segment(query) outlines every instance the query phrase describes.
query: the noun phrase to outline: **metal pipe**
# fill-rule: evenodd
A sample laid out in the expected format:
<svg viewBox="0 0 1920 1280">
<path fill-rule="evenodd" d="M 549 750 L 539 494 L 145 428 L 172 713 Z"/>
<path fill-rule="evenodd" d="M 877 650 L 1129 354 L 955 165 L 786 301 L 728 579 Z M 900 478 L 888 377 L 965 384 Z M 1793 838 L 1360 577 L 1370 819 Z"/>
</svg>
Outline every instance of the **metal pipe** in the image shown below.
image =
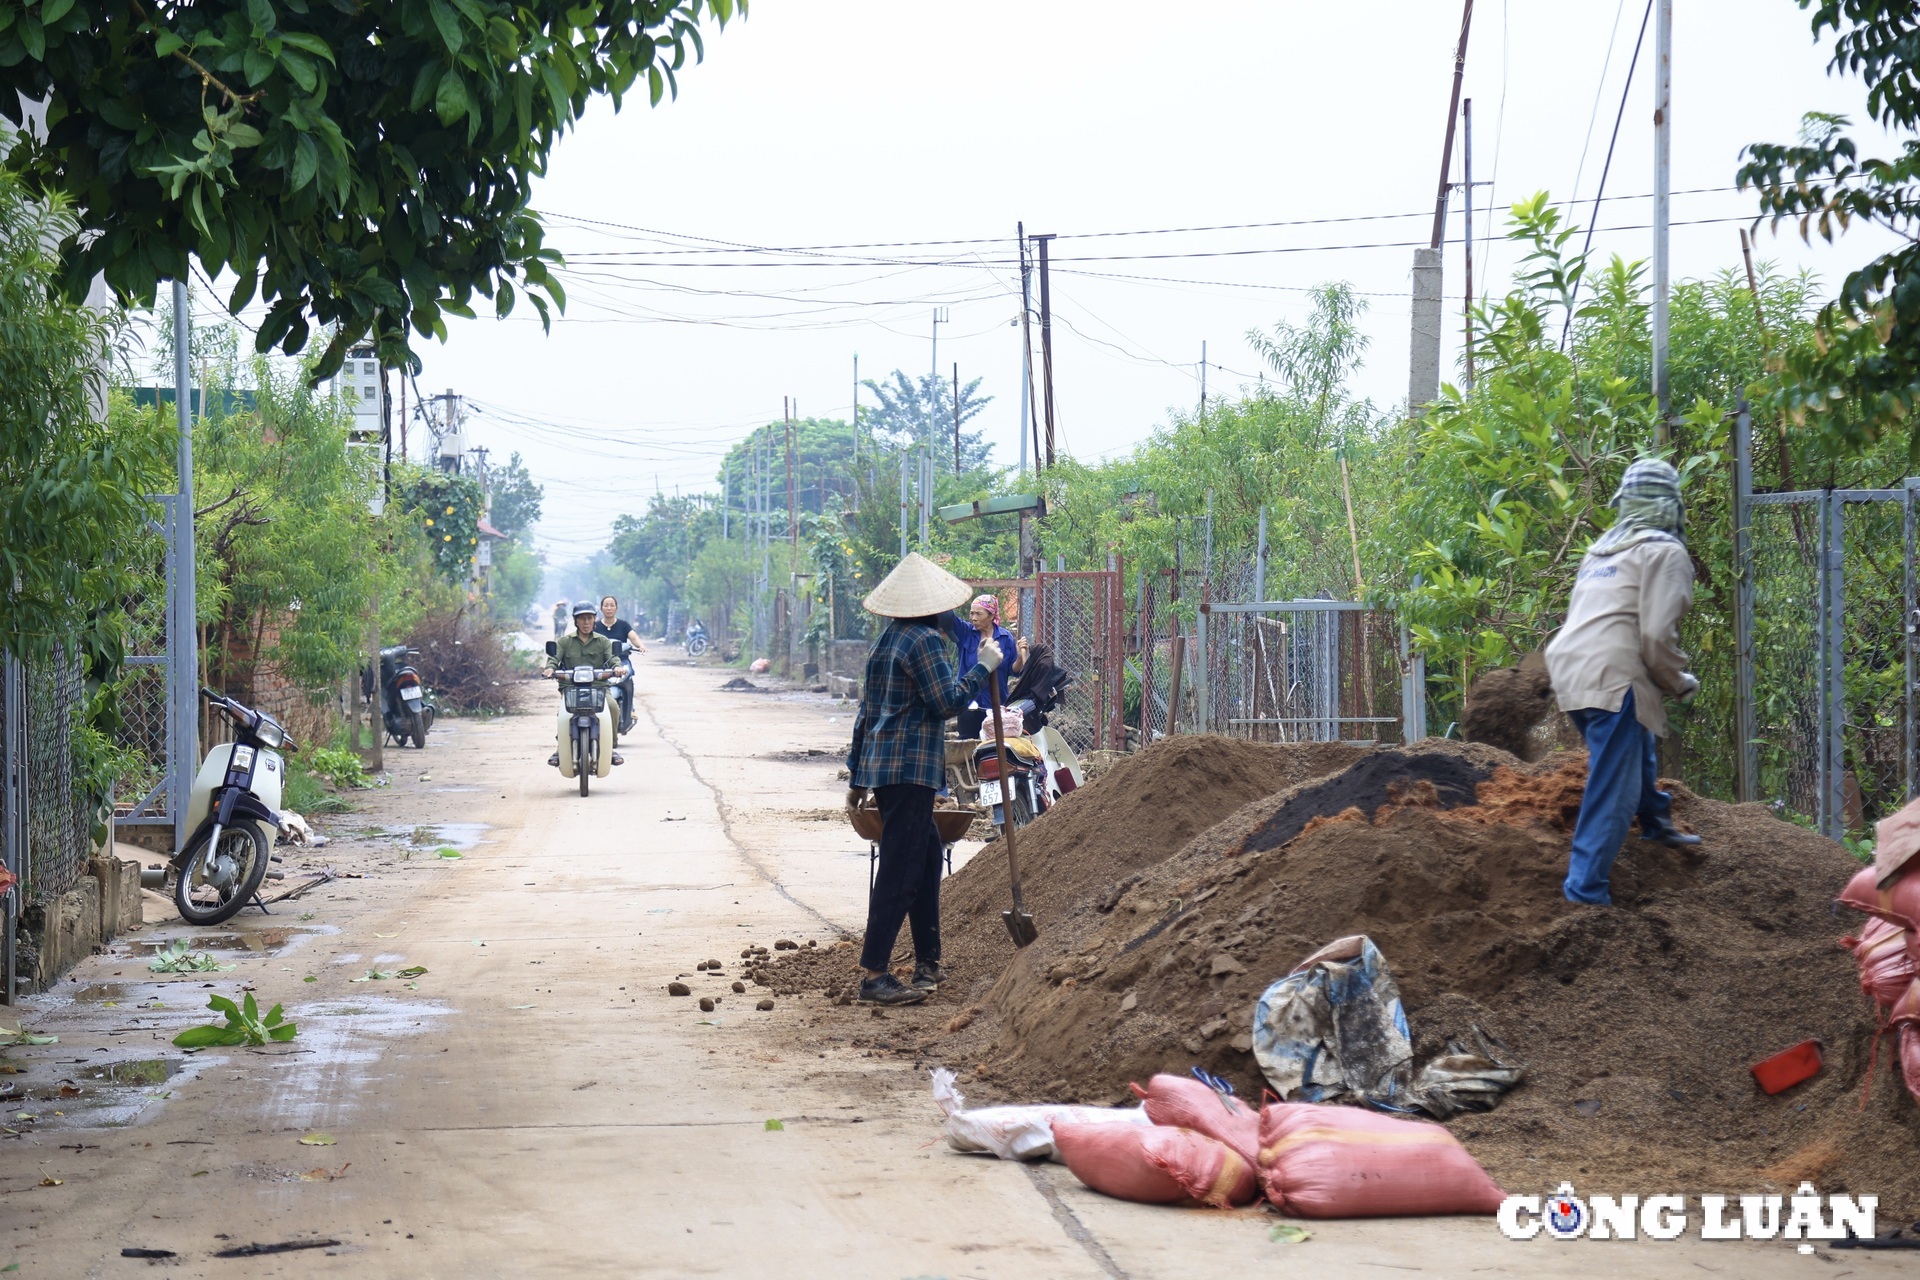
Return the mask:
<svg viewBox="0 0 1920 1280">
<path fill-rule="evenodd" d="M 169 639 L 174 731 L 168 762 L 172 781 L 169 798 L 176 852 L 184 848 L 187 838 L 187 802 L 198 761 L 197 602 L 195 575 L 195 522 L 190 361 L 190 304 L 186 282 L 176 279 L 172 285 L 177 443 L 177 508 L 174 526 L 174 625 Z"/>
<path fill-rule="evenodd" d="M 1472 174 L 1472 145 L 1471 100 L 1467 98 L 1462 104 L 1463 155 L 1464 235 L 1464 365 L 1463 389 L 1470 394 L 1474 377 L 1472 302 L 1473 298 L 1473 240 L 1474 186 Z"/>
<path fill-rule="evenodd" d="M 1736 798 L 1744 803 L 1758 799 L 1758 753 L 1753 665 L 1754 591 L 1752 543 L 1752 475 L 1750 407 L 1743 391 L 1739 397 L 1734 432 L 1733 546 L 1735 567 L 1736 684 L 1735 695 L 1735 722 L 1737 753 Z"/>
<path fill-rule="evenodd" d="M 1670 332 L 1669 300 L 1670 280 L 1669 236 L 1671 192 L 1672 69 L 1673 0 L 1659 0 L 1656 30 L 1656 61 L 1653 236 L 1653 310 L 1652 315 L 1653 379 L 1658 408 L 1655 445 L 1663 448 L 1671 443 L 1671 392 L 1669 362 Z"/>
</svg>

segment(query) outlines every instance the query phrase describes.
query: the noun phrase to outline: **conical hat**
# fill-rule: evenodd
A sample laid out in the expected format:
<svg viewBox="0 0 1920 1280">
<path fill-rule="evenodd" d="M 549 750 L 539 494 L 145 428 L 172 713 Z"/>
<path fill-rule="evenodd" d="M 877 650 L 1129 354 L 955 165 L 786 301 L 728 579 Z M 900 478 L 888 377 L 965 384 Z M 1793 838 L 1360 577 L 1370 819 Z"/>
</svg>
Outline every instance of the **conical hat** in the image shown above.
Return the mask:
<svg viewBox="0 0 1920 1280">
<path fill-rule="evenodd" d="M 916 552 L 908 554 L 864 600 L 864 608 L 879 616 L 893 618 L 912 618 L 930 615 L 957 608 L 966 603 L 973 594 L 970 585 Z"/>
</svg>

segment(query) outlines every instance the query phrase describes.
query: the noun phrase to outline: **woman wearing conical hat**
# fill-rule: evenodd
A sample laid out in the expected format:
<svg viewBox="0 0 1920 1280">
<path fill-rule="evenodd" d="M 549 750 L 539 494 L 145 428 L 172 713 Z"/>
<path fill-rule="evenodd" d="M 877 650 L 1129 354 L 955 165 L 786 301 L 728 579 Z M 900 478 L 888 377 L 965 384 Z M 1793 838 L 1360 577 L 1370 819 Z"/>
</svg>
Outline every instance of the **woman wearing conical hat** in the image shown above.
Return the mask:
<svg viewBox="0 0 1920 1280">
<path fill-rule="evenodd" d="M 967 602 L 972 593 L 967 583 L 912 552 L 864 600 L 867 610 L 890 620 L 870 652 L 848 760 L 850 805 L 858 805 L 871 790 L 883 820 L 878 859 L 860 962 L 864 972 L 857 997 L 862 1004 L 909 1004 L 924 1001 L 946 976 L 940 964 L 939 894 L 943 847 L 933 817 L 935 794 L 945 779 L 944 726 L 982 690 L 1004 655 L 991 637 L 980 640 L 979 661 L 956 678 L 941 616 Z M 888 969 L 902 919 L 910 923 L 916 962 L 911 984 L 903 984 Z"/>
</svg>

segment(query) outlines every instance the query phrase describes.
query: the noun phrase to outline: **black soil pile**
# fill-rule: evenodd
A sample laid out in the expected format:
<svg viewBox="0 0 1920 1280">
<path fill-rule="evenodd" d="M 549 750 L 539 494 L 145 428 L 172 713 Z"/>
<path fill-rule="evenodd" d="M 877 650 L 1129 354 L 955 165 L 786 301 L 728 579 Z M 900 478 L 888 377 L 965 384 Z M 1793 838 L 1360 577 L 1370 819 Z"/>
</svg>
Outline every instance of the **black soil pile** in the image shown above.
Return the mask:
<svg viewBox="0 0 1920 1280">
<path fill-rule="evenodd" d="M 1334 778 L 1335 757 L 1293 760 L 1294 786 L 1257 798 L 1179 843 L 1204 815 L 1168 816 L 1206 789 L 1188 776 L 1176 802 L 1157 789 L 1180 755 L 1160 747 L 1127 760 L 1030 831 L 1030 890 L 1041 940 L 1016 955 L 1003 934 L 1006 864 L 990 850 L 948 882 L 949 955 L 967 955 L 966 979 L 915 1010 L 823 1007 L 807 1033 L 813 1040 L 956 1067 L 977 1101 L 1126 1101 L 1126 1082 L 1199 1064 L 1256 1098 L 1263 1083 L 1250 1049 L 1252 1009 L 1261 991 L 1311 951 L 1344 934 L 1367 933 L 1380 947 L 1399 982 L 1422 1060 L 1477 1024 L 1528 1064 L 1528 1079 L 1492 1112 L 1449 1122 L 1500 1182 L 1519 1190 L 1550 1189 L 1562 1180 L 1616 1194 L 1652 1186 L 1737 1193 L 1798 1186 L 1878 1194 L 1888 1221 L 1920 1210 L 1920 1114 L 1882 1047 L 1868 1105 L 1861 1105 L 1876 1025 L 1839 938 L 1861 922 L 1830 903 L 1857 865 L 1835 844 L 1751 806 L 1699 799 L 1673 783 L 1678 820 L 1705 840 L 1692 856 L 1631 839 L 1613 871 L 1614 908 L 1568 904 L 1560 893 L 1585 760 L 1565 753 L 1532 767 L 1484 745 L 1433 742 L 1364 754 Z M 791 955 L 768 972 L 776 991 L 844 990 L 855 956 L 845 944 Z M 1752 1063 L 1808 1037 L 1825 1043 L 1823 1074 L 1777 1097 L 1761 1094 L 1747 1070 Z M 1167 745 L 1201 754 L 1247 747 L 1197 738 Z"/>
<path fill-rule="evenodd" d="M 1534 655 L 1518 666 L 1487 671 L 1475 679 L 1469 688 L 1461 723 L 1462 734 L 1469 741 L 1490 745 L 1526 760 L 1534 756 L 1535 730 L 1556 710 L 1552 691 L 1543 660 Z"/>
</svg>

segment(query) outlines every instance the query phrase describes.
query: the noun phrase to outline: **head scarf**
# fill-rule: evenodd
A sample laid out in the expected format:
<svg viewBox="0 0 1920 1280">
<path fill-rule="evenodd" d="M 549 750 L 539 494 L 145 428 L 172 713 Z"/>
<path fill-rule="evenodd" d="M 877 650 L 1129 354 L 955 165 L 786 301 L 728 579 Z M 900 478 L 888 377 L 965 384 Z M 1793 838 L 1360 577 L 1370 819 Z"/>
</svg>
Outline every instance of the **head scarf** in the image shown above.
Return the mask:
<svg viewBox="0 0 1920 1280">
<path fill-rule="evenodd" d="M 1000 612 L 1000 605 L 998 599 L 990 594 L 981 594 L 972 601 L 971 608 L 986 610 L 998 623 Z"/>
<path fill-rule="evenodd" d="M 1661 539 L 1681 541 L 1684 533 L 1685 511 L 1676 470 L 1666 461 L 1643 457 L 1630 465 L 1610 503 L 1617 513 L 1615 524 L 1591 544 L 1588 554 L 1611 555 L 1645 541 Z"/>
</svg>

